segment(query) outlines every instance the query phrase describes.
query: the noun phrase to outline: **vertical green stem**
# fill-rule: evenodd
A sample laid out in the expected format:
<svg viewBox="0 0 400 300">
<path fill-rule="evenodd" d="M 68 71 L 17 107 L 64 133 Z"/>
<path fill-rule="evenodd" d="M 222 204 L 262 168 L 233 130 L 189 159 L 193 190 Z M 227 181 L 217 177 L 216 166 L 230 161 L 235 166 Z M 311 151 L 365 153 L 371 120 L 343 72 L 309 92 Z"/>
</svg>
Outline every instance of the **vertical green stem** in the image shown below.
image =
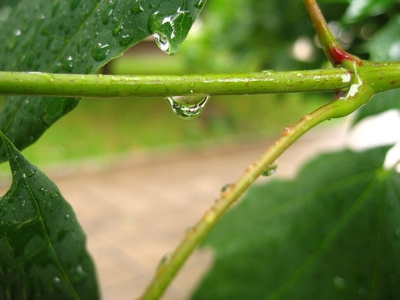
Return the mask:
<svg viewBox="0 0 400 300">
<path fill-rule="evenodd" d="M 356 61 L 359 65 L 363 62 L 360 59 L 344 51 L 338 42 L 335 38 L 328 25 L 316 1 L 317 0 L 304 0 L 304 3 L 308 11 L 315 28 L 320 41 L 322 47 L 327 57 L 334 67 L 341 64 L 343 60 L 349 60 Z"/>
</svg>

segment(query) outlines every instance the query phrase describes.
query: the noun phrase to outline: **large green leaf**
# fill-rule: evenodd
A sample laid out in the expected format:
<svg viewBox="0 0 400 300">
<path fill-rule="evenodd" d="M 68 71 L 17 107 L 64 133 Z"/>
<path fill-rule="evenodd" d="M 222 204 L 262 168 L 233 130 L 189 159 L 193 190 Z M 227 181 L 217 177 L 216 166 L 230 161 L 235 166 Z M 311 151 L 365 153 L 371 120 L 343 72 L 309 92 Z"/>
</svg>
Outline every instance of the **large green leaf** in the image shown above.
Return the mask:
<svg viewBox="0 0 400 300">
<path fill-rule="evenodd" d="M 400 299 L 400 176 L 396 172 L 382 169 L 383 163 L 388 147 L 358 153 L 347 150 L 338 153 L 322 155 L 307 165 L 300 173 L 296 181 L 286 180 L 273 181 L 251 189 L 240 204 L 224 217 L 207 239 L 206 244 L 215 248 L 216 258 L 214 266 L 194 295 L 194 299 L 380 299 Z"/>
<path fill-rule="evenodd" d="M 34 166 L 29 163 L 5 136 L 0 134 L 10 162 L 13 177 L 12 187 L 0 200 L 0 299 L 98 299 L 98 290 L 94 267 L 92 261 L 85 248 L 86 237 L 77 221 L 76 216 L 69 204 L 64 200 L 55 184 Z"/>
<path fill-rule="evenodd" d="M 202 0 L 129 0 L 125 1 L 107 0 L 72 0 L 68 1 L 54 0 L 21 0 L 14 8 L 3 4 L 0 8 L 3 13 L 0 19 L 0 70 L 27 71 L 42 71 L 60 73 L 93 73 L 111 59 L 121 55 L 127 49 L 153 33 L 157 36 L 161 48 L 172 55 L 186 37 L 190 28 L 206 1 Z M 18 97 L 9 97 L 0 114 L 0 128 L 20 150 L 38 139 L 49 126 L 76 106 L 80 99 L 64 98 Z M 5 159 L 4 148 L 0 148 L 0 161 Z"/>
</svg>

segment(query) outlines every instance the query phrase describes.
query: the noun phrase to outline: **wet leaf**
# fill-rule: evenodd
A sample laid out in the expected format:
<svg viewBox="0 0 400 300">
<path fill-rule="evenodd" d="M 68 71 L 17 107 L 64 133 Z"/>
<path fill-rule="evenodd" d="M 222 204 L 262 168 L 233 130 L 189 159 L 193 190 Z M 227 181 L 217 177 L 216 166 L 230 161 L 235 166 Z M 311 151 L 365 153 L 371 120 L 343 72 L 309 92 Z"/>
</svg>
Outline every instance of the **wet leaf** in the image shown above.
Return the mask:
<svg viewBox="0 0 400 300">
<path fill-rule="evenodd" d="M 11 188 L 0 200 L 0 299 L 99 299 L 95 270 L 91 259 L 86 249 L 86 237 L 76 218 L 74 211 L 69 204 L 65 201 L 56 185 L 34 166 L 30 164 L 1 132 L 1 137 L 10 163 L 13 179 Z"/>
<path fill-rule="evenodd" d="M 396 299 L 400 298 L 400 288 L 398 281 L 400 274 L 400 176 L 392 170 L 383 170 L 382 166 L 388 147 L 358 153 L 347 150 L 337 153 L 321 155 L 303 168 L 296 180 L 277 180 L 251 189 L 240 204 L 226 215 L 208 237 L 206 243 L 215 250 L 216 260 L 213 268 L 205 278 L 192 299 Z"/>
<path fill-rule="evenodd" d="M 106 0 L 87 0 L 53 1 L 39 0 L 33 1 L 19 0 L 18 4 L 8 5 L 3 3 L 0 7 L 0 70 L 21 71 L 42 71 L 56 73 L 93 73 L 113 58 L 120 56 L 124 51 L 153 33 L 157 33 L 168 47 L 165 51 L 171 54 L 177 51 L 206 1 L 202 0 L 130 0 L 126 1 Z M 8 97 L 0 113 L 0 128 L 20 150 L 38 139 L 48 127 L 61 117 L 73 109 L 78 104 L 79 99 L 69 98 L 16 97 Z M 4 148 L 0 148 L 0 161 L 6 159 Z"/>
</svg>

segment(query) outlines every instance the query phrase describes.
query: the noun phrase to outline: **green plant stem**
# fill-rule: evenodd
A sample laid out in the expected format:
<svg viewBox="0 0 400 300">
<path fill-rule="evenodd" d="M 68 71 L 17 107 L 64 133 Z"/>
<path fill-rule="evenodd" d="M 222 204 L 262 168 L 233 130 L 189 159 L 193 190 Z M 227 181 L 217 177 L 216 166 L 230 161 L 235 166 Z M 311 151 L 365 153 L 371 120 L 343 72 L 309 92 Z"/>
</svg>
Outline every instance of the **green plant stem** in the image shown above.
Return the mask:
<svg viewBox="0 0 400 300">
<path fill-rule="evenodd" d="M 347 96 L 344 96 L 323 106 L 309 114 L 304 116 L 293 126 L 286 127 L 283 131 L 281 135 L 256 162 L 248 166 L 243 175 L 234 183 L 222 192 L 220 197 L 193 228 L 187 232 L 181 243 L 167 260 L 161 262 L 157 270 L 154 278 L 140 299 L 145 300 L 152 300 L 159 299 L 183 264 L 197 246 L 216 224 L 225 213 L 242 195 L 249 187 L 265 170 L 269 168 L 285 150 L 310 129 L 322 122 L 328 119 L 349 114 L 369 100 L 372 94 L 370 89 L 361 88 L 354 95 L 350 88 Z M 361 80 L 358 76 L 356 82 Z"/>
<path fill-rule="evenodd" d="M 243 94 L 278 93 L 316 91 L 333 91 L 350 86 L 350 76 L 343 68 L 319 70 L 280 72 L 267 71 L 258 73 L 236 74 L 221 74 L 174 76 L 124 76 L 102 75 L 55 74 L 32 72 L 0 72 L 0 94 L 7 95 L 35 95 L 48 96 L 109 98 L 139 96 L 168 96 L 198 94 L 218 95 Z"/>
<path fill-rule="evenodd" d="M 333 68 L 331 69 L 279 72 L 268 71 L 256 73 L 236 74 L 219 74 L 172 76 L 125 76 L 103 75 L 56 74 L 33 72 L 0 72 L 0 94 L 7 95 L 30 95 L 95 98 L 110 98 L 140 96 L 166 96 L 199 94 L 218 95 L 278 93 L 299 92 L 334 91 L 349 88 L 352 83 L 351 77 L 352 73 L 343 68 Z M 378 90 L 386 90 L 400 87 L 400 63 L 370 63 L 363 71 L 363 76 L 371 82 L 376 82 Z"/>
<path fill-rule="evenodd" d="M 362 62 L 359 58 L 352 55 L 344 51 L 338 42 L 335 38 L 328 25 L 316 1 L 317 0 L 304 0 L 304 3 L 307 9 L 315 28 L 322 47 L 327 57 L 334 67 L 335 66 L 340 65 L 343 60 L 353 60 L 359 64 Z"/>
</svg>

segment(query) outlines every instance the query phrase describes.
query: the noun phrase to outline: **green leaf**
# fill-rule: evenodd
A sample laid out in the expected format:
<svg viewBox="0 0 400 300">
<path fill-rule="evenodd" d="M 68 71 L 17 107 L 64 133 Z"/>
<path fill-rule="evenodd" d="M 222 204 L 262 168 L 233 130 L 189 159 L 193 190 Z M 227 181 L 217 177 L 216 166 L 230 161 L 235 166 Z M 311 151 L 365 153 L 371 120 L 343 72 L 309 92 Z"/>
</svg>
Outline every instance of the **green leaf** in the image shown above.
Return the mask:
<svg viewBox="0 0 400 300">
<path fill-rule="evenodd" d="M 370 59 L 374 61 L 400 61 L 400 14 L 397 14 L 379 31 L 375 35 L 373 39 L 366 43 L 365 47 L 370 54 Z M 396 109 L 400 110 L 400 105 L 399 100 L 400 94 L 400 90 L 391 90 L 375 95 L 372 100 L 360 109 L 353 123 L 355 124 L 367 117 L 381 113 L 392 109 Z"/>
<path fill-rule="evenodd" d="M 70 205 L 65 201 L 56 185 L 34 166 L 30 164 L 1 132 L 1 137 L 8 156 L 13 176 L 12 188 L 0 199 L 0 299 L 99 299 L 94 266 L 85 246 L 86 237 L 76 218 L 75 214 Z"/>
<path fill-rule="evenodd" d="M 239 204 L 224 217 L 206 240 L 206 245 L 211 245 L 217 254 L 213 268 L 205 278 L 192 299 L 396 299 L 400 298 L 400 191 L 400 176 L 393 171 L 382 168 L 388 146 L 359 153 L 347 150 L 337 153 L 322 155 L 304 167 L 296 180 L 279 180 L 253 187 Z"/>
<path fill-rule="evenodd" d="M 93 73 L 110 60 L 121 55 L 126 50 L 151 34 L 156 33 L 164 51 L 173 54 L 185 38 L 206 1 L 202 0 L 132 0 L 125 1 L 107 0 L 85 0 L 55 1 L 39 0 L 33 1 L 21 0 L 14 8 L 6 4 L 1 7 L 0 30 L 0 70 L 25 71 L 43 71 L 55 73 Z M 73 109 L 78 103 L 80 99 L 70 98 L 14 97 L 9 96 L 0 114 L 0 128 L 20 150 L 38 139 L 48 127 L 61 117 Z M 0 148 L 0 161 L 5 159 L 4 148 Z"/>
<path fill-rule="evenodd" d="M 349 23 L 353 23 L 360 20 L 364 19 L 368 17 L 375 16 L 383 13 L 389 10 L 393 5 L 397 3 L 397 0 L 381 0 L 377 1 L 375 0 L 354 0 L 350 2 L 349 0 L 350 4 L 343 18 L 345 22 Z"/>
<path fill-rule="evenodd" d="M 383 92 L 376 95 L 364 106 L 358 110 L 357 114 L 353 121 L 353 125 L 357 124 L 362 120 L 368 117 L 373 116 L 385 112 L 389 110 L 396 109 L 400 111 L 400 90 L 396 89 L 397 90 L 392 90 Z"/>
</svg>

